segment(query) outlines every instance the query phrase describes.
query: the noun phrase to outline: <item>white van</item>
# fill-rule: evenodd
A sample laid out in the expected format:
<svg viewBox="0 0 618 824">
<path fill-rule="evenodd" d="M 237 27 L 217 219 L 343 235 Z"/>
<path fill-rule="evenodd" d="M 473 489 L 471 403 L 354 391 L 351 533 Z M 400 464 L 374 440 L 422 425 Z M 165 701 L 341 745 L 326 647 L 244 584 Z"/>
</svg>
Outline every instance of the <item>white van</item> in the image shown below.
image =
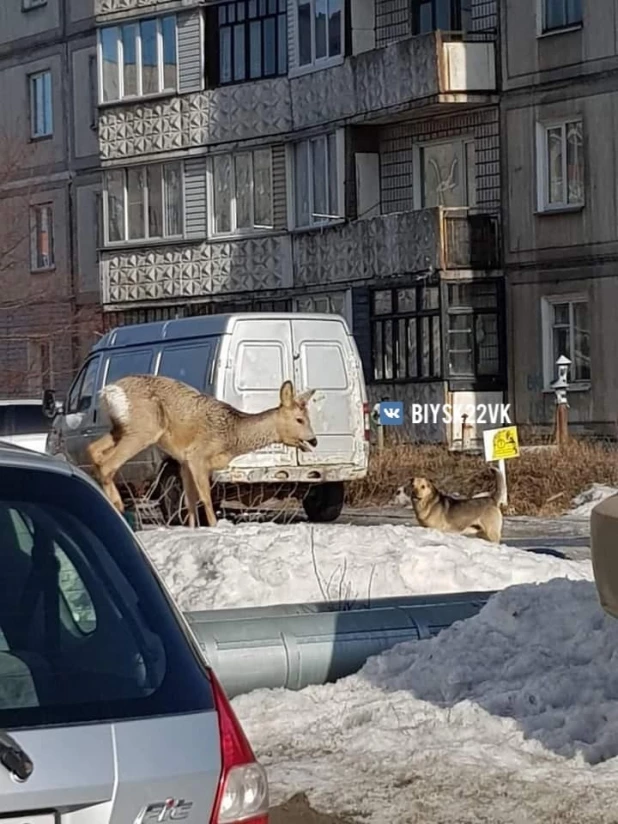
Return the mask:
<svg viewBox="0 0 618 824">
<path fill-rule="evenodd" d="M 248 506 L 266 498 L 300 497 L 310 521 L 335 521 L 342 510 L 345 483 L 367 475 L 369 448 L 369 412 L 362 367 L 356 344 L 344 318 L 333 314 L 299 313 L 246 313 L 192 318 L 120 327 L 109 332 L 93 349 L 70 388 L 65 403 L 59 404 L 48 390 L 45 403 L 55 417 L 47 448 L 51 454 L 63 453 L 69 461 L 87 470 L 91 470 L 85 447 L 109 429 L 109 421 L 99 407 L 98 390 L 126 375 L 141 374 L 168 375 L 247 412 L 257 412 L 278 405 L 281 383 L 291 378 L 298 393 L 310 388 L 318 390 L 308 409 L 318 445 L 310 454 L 278 444 L 234 459 L 227 469 L 214 474 L 213 502 L 220 507 L 224 501 L 240 500 Z M 153 446 L 122 467 L 117 481 L 123 495 L 139 498 L 157 482 L 152 498 L 160 499 L 164 517 L 170 523 L 178 509 L 180 489 L 177 465 Z"/>
</svg>

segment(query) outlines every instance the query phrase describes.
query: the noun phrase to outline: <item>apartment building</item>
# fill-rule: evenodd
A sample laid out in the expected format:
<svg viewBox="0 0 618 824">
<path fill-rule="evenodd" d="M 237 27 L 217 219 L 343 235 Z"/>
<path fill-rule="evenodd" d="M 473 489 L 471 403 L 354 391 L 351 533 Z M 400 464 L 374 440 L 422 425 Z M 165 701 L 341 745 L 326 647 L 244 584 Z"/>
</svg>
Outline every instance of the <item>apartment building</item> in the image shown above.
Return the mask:
<svg viewBox="0 0 618 824">
<path fill-rule="evenodd" d="M 97 129 L 96 68 L 96 41 L 93 0 L 5 0 L 0 5 L 0 245 L 0 271 L 2 278 L 0 297 L 0 391 L 3 396 L 38 396 L 46 385 L 62 390 L 68 386 L 81 353 L 91 340 L 97 316 L 98 295 L 97 228 L 97 197 L 100 193 Z"/>
<path fill-rule="evenodd" d="M 508 281 L 510 388 L 517 421 L 543 429 L 553 423 L 554 395 L 550 384 L 556 377 L 555 361 L 563 355 L 570 359 L 569 418 L 575 431 L 615 435 L 618 404 L 618 377 L 613 354 L 618 342 L 615 314 L 618 297 L 618 213 L 616 157 L 616 113 L 618 109 L 618 3 L 614 0 L 518 0 L 502 3 L 502 114 L 505 227 L 505 264 Z"/>
<path fill-rule="evenodd" d="M 229 311 L 290 310 L 343 312 L 354 331 L 373 399 L 385 398 L 435 402 L 503 401 L 506 388 L 505 309 L 500 250 L 500 153 L 498 85 L 495 50 L 498 15 L 496 0 L 241 0 L 203 3 L 191 0 L 95 0 L 98 34 L 99 136 L 103 178 L 103 247 L 100 264 L 103 306 L 109 325 Z M 416 437 L 461 438 L 461 421 L 453 427 L 415 428 Z M 139 371 L 143 365 L 127 362 L 127 370 Z"/>
</svg>

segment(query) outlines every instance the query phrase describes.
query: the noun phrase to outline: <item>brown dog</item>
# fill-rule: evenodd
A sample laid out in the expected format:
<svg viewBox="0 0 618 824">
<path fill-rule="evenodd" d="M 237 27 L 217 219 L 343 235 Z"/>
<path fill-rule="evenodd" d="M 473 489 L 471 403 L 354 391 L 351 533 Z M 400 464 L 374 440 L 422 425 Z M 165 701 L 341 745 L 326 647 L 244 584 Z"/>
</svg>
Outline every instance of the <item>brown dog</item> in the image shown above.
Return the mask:
<svg viewBox="0 0 618 824">
<path fill-rule="evenodd" d="M 477 497 L 460 499 L 441 493 L 431 481 L 423 477 L 416 477 L 412 481 L 408 490 L 419 526 L 436 529 L 445 532 L 475 535 L 495 543 L 500 543 L 503 519 L 500 506 L 505 489 L 504 479 L 498 468 L 490 467 L 497 474 L 497 487 L 494 493 Z"/>
</svg>

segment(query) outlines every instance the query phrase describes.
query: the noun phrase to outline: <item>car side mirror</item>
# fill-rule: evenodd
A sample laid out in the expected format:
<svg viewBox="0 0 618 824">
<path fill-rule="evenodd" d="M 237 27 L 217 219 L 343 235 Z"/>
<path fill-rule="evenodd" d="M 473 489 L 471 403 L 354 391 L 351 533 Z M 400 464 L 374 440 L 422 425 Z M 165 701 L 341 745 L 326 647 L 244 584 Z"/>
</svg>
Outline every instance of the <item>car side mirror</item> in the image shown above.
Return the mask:
<svg viewBox="0 0 618 824">
<path fill-rule="evenodd" d="M 47 417 L 51 419 L 55 418 L 57 414 L 62 414 L 64 405 L 56 400 L 55 393 L 52 389 L 45 389 L 43 395 L 43 414 Z"/>
</svg>

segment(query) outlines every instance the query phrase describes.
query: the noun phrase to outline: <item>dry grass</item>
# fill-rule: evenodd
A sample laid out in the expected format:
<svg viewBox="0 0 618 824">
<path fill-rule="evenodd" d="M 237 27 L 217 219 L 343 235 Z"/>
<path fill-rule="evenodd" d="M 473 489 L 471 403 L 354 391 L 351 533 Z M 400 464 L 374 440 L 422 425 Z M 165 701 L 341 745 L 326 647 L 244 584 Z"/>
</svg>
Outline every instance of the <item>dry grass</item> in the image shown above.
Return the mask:
<svg viewBox="0 0 618 824">
<path fill-rule="evenodd" d="M 542 447 L 530 451 L 524 450 L 519 458 L 507 461 L 509 503 L 507 515 L 551 516 L 561 514 L 570 508 L 573 498 L 595 483 L 618 487 L 618 453 L 614 445 L 573 440 L 561 450 L 554 447 Z M 445 447 L 407 444 L 385 446 L 383 451 L 372 450 L 369 473 L 365 479 L 350 485 L 347 502 L 351 506 L 378 506 L 390 503 L 400 486 L 408 482 L 413 476 L 424 475 L 434 481 L 443 492 L 470 495 L 493 488 L 494 478 L 482 456 L 449 452 Z"/>
</svg>

